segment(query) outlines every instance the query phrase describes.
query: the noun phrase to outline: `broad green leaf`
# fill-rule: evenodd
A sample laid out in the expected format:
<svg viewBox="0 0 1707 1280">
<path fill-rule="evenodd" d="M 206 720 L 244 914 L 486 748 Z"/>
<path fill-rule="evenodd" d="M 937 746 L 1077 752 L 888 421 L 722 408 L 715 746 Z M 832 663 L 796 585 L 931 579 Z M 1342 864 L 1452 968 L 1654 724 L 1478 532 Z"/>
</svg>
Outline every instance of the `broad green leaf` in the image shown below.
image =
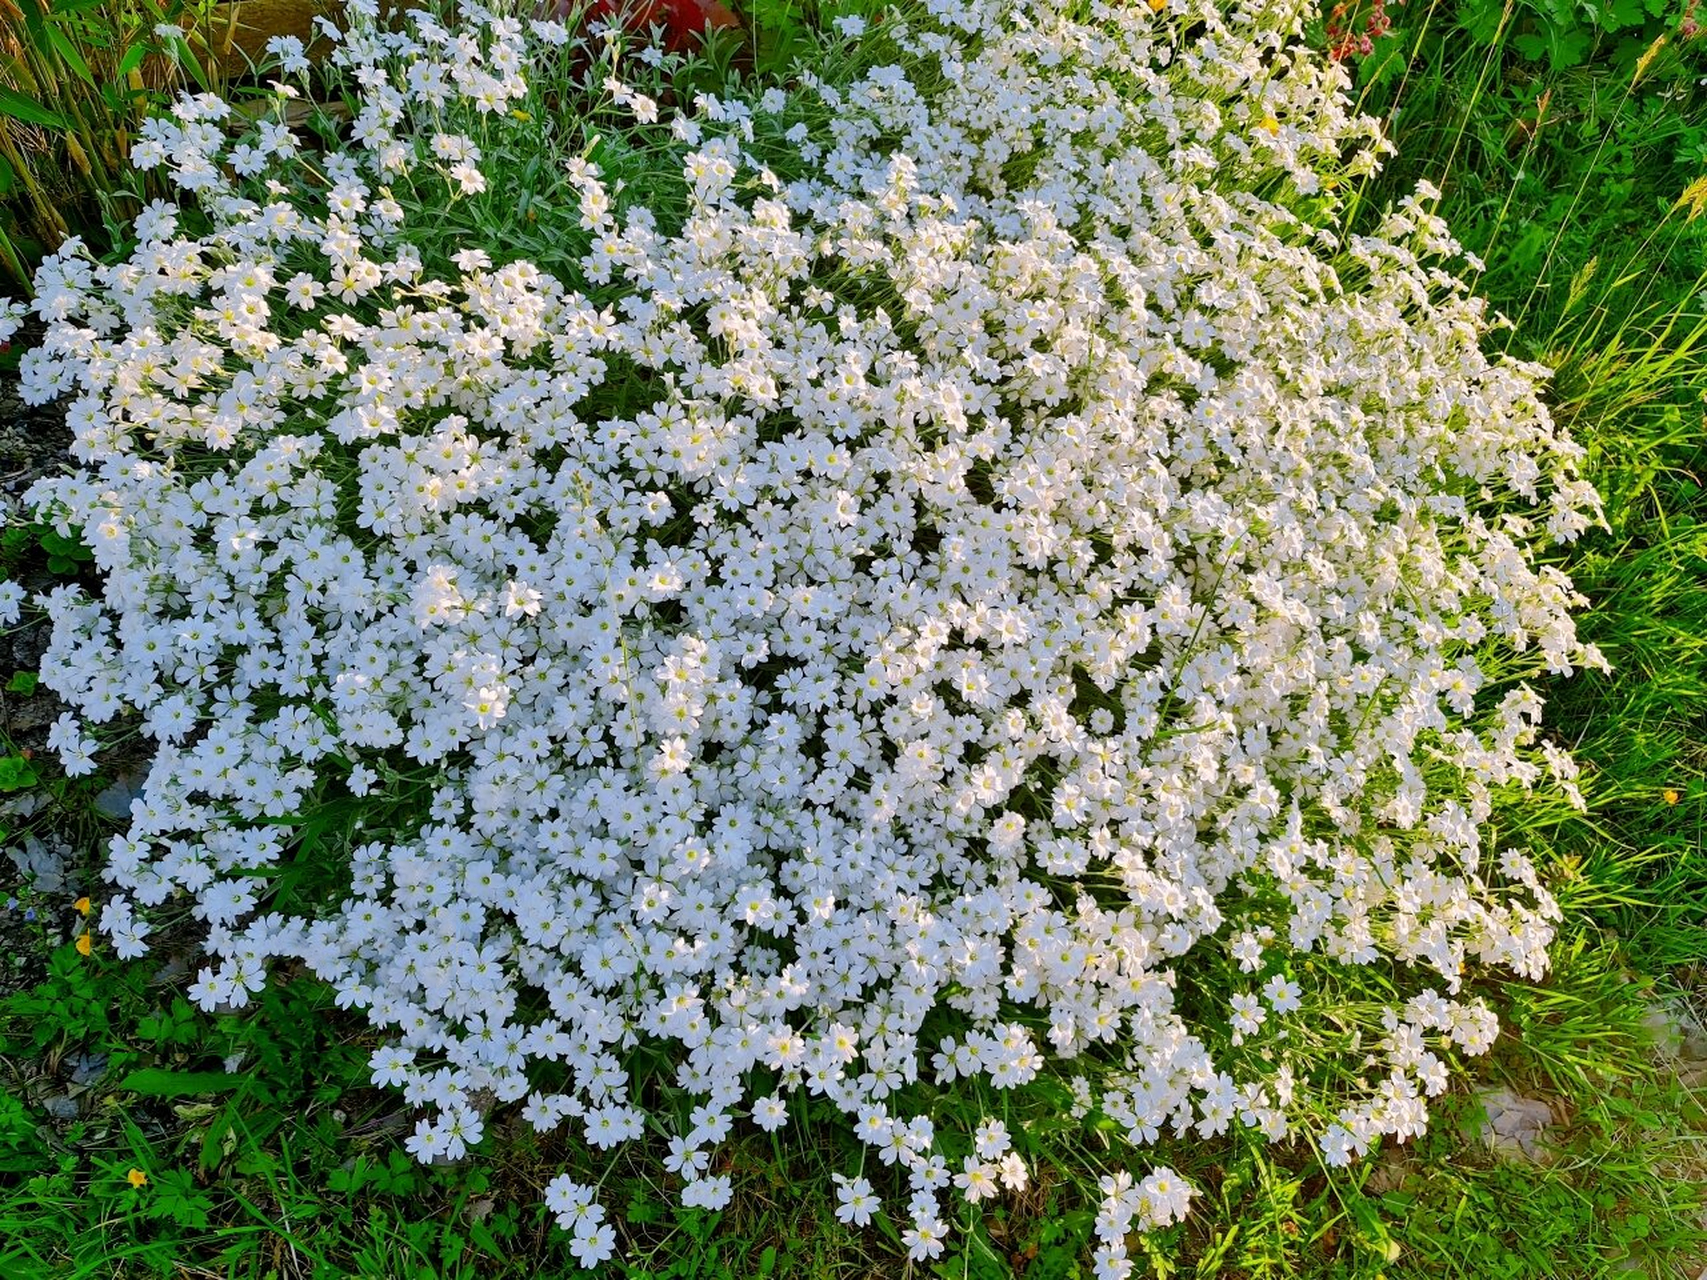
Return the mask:
<svg viewBox="0 0 1707 1280">
<path fill-rule="evenodd" d="M 0 791 L 14 791 L 24 789 L 35 784 L 38 776 L 32 762 L 20 755 L 10 755 L 0 758 Z"/>
<path fill-rule="evenodd" d="M 1529 33 L 1523 33 L 1514 37 L 1512 43 L 1525 58 L 1531 61 L 1538 61 L 1547 55 L 1549 43 L 1544 35 Z"/>
<path fill-rule="evenodd" d="M 1640 24 L 1645 18 L 1645 9 L 1643 0 L 1608 0 L 1597 12 L 1598 26 L 1609 32 L 1614 32 Z"/>
<path fill-rule="evenodd" d="M 1489 44 L 1494 41 L 1502 26 L 1502 10 L 1498 4 L 1460 6 L 1458 12 L 1458 22 L 1478 43 Z"/>
<path fill-rule="evenodd" d="M 1586 60 L 1593 46 L 1593 37 L 1589 32 L 1578 29 L 1557 32 L 1550 53 L 1550 68 L 1556 71 L 1566 70 L 1579 66 Z"/>
</svg>

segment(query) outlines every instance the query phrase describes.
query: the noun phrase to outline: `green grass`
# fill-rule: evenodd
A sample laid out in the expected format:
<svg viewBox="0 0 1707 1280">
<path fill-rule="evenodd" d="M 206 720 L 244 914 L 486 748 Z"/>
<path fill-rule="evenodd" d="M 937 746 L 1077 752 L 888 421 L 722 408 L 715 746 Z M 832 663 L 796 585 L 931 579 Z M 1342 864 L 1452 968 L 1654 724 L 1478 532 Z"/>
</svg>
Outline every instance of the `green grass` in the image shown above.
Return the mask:
<svg viewBox="0 0 1707 1280">
<path fill-rule="evenodd" d="M 1654 998 L 1702 981 L 1707 945 L 1707 218 L 1678 199 L 1707 169 L 1707 94 L 1700 48 L 1673 39 L 1642 62 L 1668 18 L 1569 20 L 1539 6 L 1413 2 L 1361 71 L 1365 106 L 1389 118 L 1400 154 L 1358 197 L 1361 218 L 1426 177 L 1444 190 L 1440 211 L 1486 266 L 1477 288 L 1515 324 L 1499 338 L 1513 355 L 1554 367 L 1553 410 L 1586 448 L 1608 524 L 1557 557 L 1592 602 L 1580 625 L 1615 667 L 1548 687 L 1548 726 L 1585 763 L 1586 816 L 1507 804 L 1494 819 L 1502 839 L 1530 846 L 1568 913 L 1548 981 L 1490 986 L 1506 1032 L 1479 1079 L 1550 1100 L 1559 1118 L 1559 1149 L 1544 1168 L 1501 1163 L 1476 1145 L 1476 1101 L 1466 1090 L 1445 1101 L 1425 1139 L 1331 1173 L 1304 1146 L 1266 1146 L 1241 1138 L 1166 1144 L 1158 1152 L 1203 1188 L 1189 1221 L 1143 1243 L 1150 1274 L 1201 1277 L 1694 1277 L 1707 1262 L 1700 1187 L 1707 1185 L 1707 1100 L 1660 1069 L 1644 1023 Z M 368 1032 L 307 977 L 280 983 L 243 1016 L 208 1017 L 175 995 L 176 977 L 75 949 L 74 894 L 23 896 L 37 911 L 25 989 L 0 1001 L 0 1277 L 504 1278 L 577 1274 L 536 1194 L 564 1162 L 600 1167 L 566 1140 L 503 1124 L 463 1166 L 422 1169 L 401 1150 L 407 1115 L 399 1098 L 365 1085 Z M 828 1117 L 812 1111 L 775 1138 L 751 1134 L 728 1149 L 738 1196 L 723 1214 L 678 1210 L 645 1152 L 624 1153 L 603 1176 L 635 1278 L 899 1276 L 906 1270 L 890 1233 L 844 1229 L 834 1220 L 828 1173 L 852 1168 L 860 1150 Z M 919 1275 L 1037 1279 L 1085 1275 L 1093 1196 L 1040 1157 L 1032 1190 L 957 1235 L 951 1256 Z M 47 1115 L 78 1055 L 105 1056 L 70 1125 Z M 39 783 L 96 845 L 95 784 Z M 1119 1164 L 1119 1150 L 1055 1117 L 1088 1166 Z M 766 39 L 785 49 L 789 6 L 771 4 Z"/>
</svg>

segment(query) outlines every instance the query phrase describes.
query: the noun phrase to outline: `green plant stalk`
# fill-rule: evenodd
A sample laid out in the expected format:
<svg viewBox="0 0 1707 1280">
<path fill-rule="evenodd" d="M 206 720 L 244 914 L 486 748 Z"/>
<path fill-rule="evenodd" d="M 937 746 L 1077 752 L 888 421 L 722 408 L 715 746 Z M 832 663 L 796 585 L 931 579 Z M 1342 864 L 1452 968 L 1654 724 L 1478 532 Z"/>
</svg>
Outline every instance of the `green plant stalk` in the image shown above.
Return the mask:
<svg viewBox="0 0 1707 1280">
<path fill-rule="evenodd" d="M 0 152 L 12 166 L 23 186 L 36 220 L 46 239 L 54 243 L 64 239 L 70 232 L 48 193 L 40 185 L 31 166 L 13 135 L 11 122 L 0 118 Z"/>
<path fill-rule="evenodd" d="M 0 227 L 0 265 L 4 266 L 6 272 L 26 294 L 31 291 L 31 278 L 20 253 L 7 234 L 4 227 Z"/>
</svg>

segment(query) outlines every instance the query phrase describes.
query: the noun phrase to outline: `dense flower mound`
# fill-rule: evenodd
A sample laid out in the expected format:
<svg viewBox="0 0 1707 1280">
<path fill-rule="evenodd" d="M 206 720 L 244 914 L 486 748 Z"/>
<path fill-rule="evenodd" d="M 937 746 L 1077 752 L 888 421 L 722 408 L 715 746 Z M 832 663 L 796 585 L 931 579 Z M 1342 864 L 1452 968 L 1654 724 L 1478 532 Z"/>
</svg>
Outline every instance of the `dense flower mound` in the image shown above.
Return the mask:
<svg viewBox="0 0 1707 1280">
<path fill-rule="evenodd" d="M 1348 113 L 1341 71 L 1300 46 L 1300 5 L 932 0 L 912 10 L 838 20 L 818 75 L 726 97 L 669 95 L 680 56 L 472 6 L 387 34 L 361 4 L 336 61 L 357 110 L 347 141 L 312 150 L 284 125 L 285 83 L 258 118 L 189 97 L 134 147 L 190 194 L 142 214 L 128 260 L 102 267 L 72 245 L 42 268 L 36 310 L 51 324 L 25 370 L 35 400 L 68 392 L 80 472 L 39 484 L 30 501 L 93 547 L 103 594 L 58 588 L 45 679 L 77 709 L 54 732 L 68 770 L 88 770 L 102 735 L 132 716 L 157 749 L 145 792 L 111 849 L 103 927 L 126 956 L 174 911 L 206 921 L 208 961 L 193 990 L 204 1007 L 242 1005 L 282 960 L 306 963 L 387 1035 L 373 1074 L 426 1110 L 409 1145 L 423 1159 L 460 1156 L 500 1103 L 603 1149 L 663 1124 L 686 1203 L 717 1207 L 732 1194 L 711 1153 L 736 1123 L 781 1126 L 800 1090 L 832 1100 L 910 1194 L 904 1240 L 915 1258 L 941 1251 L 947 1198 L 996 1196 L 1028 1176 L 1006 1125 L 955 1137 L 906 1104 L 920 1075 L 969 1091 L 1055 1080 L 1137 1142 L 1239 1126 L 1316 1140 L 1331 1161 L 1421 1131 L 1452 1054 L 1486 1049 L 1497 1021 L 1461 984 L 1480 965 L 1540 975 L 1558 909 L 1524 856 L 1481 843 L 1501 789 L 1572 785 L 1569 757 L 1542 741 L 1528 675 L 1600 660 L 1573 637 L 1571 584 L 1535 554 L 1595 520 L 1595 497 L 1536 396 L 1540 370 L 1484 357 L 1482 309 L 1451 271 L 1457 250 L 1422 194 L 1365 237 L 1341 230 L 1338 193 L 1375 165 L 1375 126 Z M 1126 1233 L 1177 1219 L 1190 1188 L 1166 1169 L 1103 1179 L 1101 1266 L 1124 1275 Z M 280 890 L 302 872 L 301 826 L 337 812 L 351 832 L 341 900 L 316 908 Z M 563 1176 L 547 1198 L 589 1263 L 614 1247 L 593 1191 Z M 1395 994 L 1388 1006 L 1343 1017 L 1323 1003 L 1321 973 L 1381 965 Z M 693 1111 L 649 1110 L 628 1050 L 663 1045 Z M 487 176 L 520 154 L 547 162 L 525 201 Z M 842 1182 L 844 1216 L 864 1222 L 878 1198 L 869 1179 Z"/>
</svg>

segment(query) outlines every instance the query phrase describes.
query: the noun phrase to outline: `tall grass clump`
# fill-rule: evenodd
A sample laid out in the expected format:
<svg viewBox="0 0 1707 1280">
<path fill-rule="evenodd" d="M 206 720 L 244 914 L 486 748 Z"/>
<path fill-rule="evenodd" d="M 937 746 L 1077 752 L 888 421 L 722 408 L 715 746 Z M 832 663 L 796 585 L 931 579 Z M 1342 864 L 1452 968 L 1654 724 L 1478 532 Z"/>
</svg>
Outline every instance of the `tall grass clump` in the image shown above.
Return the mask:
<svg viewBox="0 0 1707 1280">
<path fill-rule="evenodd" d="M 1668 983 L 1707 954 L 1707 866 L 1700 859 L 1707 803 L 1701 779 L 1707 755 L 1707 613 L 1700 588 L 1707 552 L 1701 526 L 1707 448 L 1707 50 L 1694 5 L 1612 6 L 1572 11 L 1470 0 L 1438 0 L 1389 10 L 1396 24 L 1355 69 L 1360 105 L 1384 117 L 1397 154 L 1361 195 L 1372 207 L 1424 174 L 1444 191 L 1435 209 L 1486 262 L 1474 285 L 1511 323 L 1498 340 L 1501 349 L 1552 369 L 1547 395 L 1552 413 L 1585 449 L 1584 472 L 1603 497 L 1606 523 L 1556 559 L 1591 603 L 1578 622 L 1613 668 L 1547 686 L 1551 718 L 1584 767 L 1588 815 L 1558 821 L 1532 810 L 1511 816 L 1539 833 L 1565 905 L 1578 925 L 1599 931 L 1643 978 Z"/>
<path fill-rule="evenodd" d="M 162 111 L 181 92 L 215 93 L 243 110 L 251 95 L 240 88 L 271 30 L 312 34 L 311 19 L 322 10 L 335 16 L 339 8 L 311 0 L 285 0 L 265 5 L 206 0 L 0 0 L 0 272 L 27 289 L 32 264 L 74 234 L 102 251 L 124 243 L 127 226 L 149 199 L 164 196 L 170 189 L 129 165 L 129 148 L 144 120 Z"/>
</svg>

